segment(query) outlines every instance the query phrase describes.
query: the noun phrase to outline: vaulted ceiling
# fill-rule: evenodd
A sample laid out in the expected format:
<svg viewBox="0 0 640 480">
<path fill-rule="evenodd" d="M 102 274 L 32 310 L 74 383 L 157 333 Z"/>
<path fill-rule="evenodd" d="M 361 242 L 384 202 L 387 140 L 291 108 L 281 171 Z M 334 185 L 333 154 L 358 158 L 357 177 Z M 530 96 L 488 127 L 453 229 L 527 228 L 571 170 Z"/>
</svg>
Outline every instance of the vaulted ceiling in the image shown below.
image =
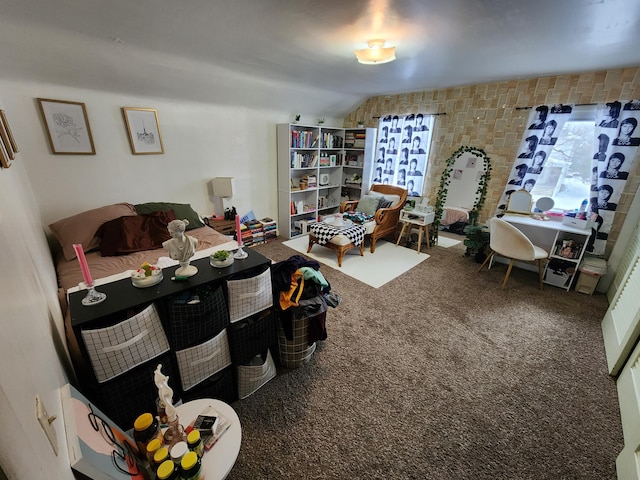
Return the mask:
<svg viewBox="0 0 640 480">
<path fill-rule="evenodd" d="M 640 0 L 627 0 L 191 0 L 0 0 L 0 77 L 149 96 L 297 111 L 346 113 L 367 98 L 376 95 L 436 89 L 470 84 L 640 65 Z M 397 61 L 382 65 L 358 65 L 353 52 L 374 38 L 382 38 L 397 48 Z"/>
</svg>

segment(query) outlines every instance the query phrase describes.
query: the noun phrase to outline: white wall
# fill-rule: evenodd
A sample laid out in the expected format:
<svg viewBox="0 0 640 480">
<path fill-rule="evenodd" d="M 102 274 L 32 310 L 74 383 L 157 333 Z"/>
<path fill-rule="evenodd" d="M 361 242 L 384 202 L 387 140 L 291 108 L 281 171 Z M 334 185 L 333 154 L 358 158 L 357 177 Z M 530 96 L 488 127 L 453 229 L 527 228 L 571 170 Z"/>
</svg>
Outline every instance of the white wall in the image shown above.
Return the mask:
<svg viewBox="0 0 640 480">
<path fill-rule="evenodd" d="M 0 462 L 9 479 L 42 478 L 71 479 L 67 454 L 60 402 L 59 387 L 67 382 L 68 376 L 62 366 L 68 365 L 61 315 L 58 303 L 56 279 L 47 244 L 40 223 L 40 214 L 30 187 L 25 168 L 28 158 L 20 153 L 18 158 L 10 168 L 0 170 L 0 306 L 2 367 L 0 371 L 0 421 L 6 433 L 0 436 Z M 50 414 L 58 417 L 55 422 L 60 452 L 55 456 L 35 416 L 35 394 L 40 395 Z M 22 145 L 27 142 L 23 136 Z"/>
<path fill-rule="evenodd" d="M 118 202 L 142 203 L 148 201 L 165 201 L 190 203 L 199 214 L 214 213 L 214 204 L 208 182 L 214 176 L 234 176 L 234 196 L 225 203 L 236 206 L 241 215 L 252 209 L 258 217 L 277 216 L 275 124 L 291 121 L 291 112 L 251 110 L 247 108 L 193 103 L 168 99 L 133 97 L 123 94 L 73 89 L 52 85 L 4 82 L 0 84 L 6 93 L 5 107 L 26 162 L 27 170 L 45 225 L 64 217 L 87 209 Z M 51 155 L 36 97 L 81 102 L 85 103 L 96 150 L 96 155 Z M 123 106 L 157 108 L 165 151 L 163 155 L 132 155 L 121 110 Z M 327 119 L 328 125 L 342 125 L 342 119 Z"/>
</svg>

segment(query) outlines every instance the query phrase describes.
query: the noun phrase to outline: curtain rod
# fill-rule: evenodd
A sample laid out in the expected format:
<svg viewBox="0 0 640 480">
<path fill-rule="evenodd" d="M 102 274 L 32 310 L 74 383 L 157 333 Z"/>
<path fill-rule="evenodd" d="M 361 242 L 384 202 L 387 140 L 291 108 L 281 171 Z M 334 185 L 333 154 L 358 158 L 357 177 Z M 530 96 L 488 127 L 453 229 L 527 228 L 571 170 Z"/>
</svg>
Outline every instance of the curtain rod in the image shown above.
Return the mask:
<svg viewBox="0 0 640 480">
<path fill-rule="evenodd" d="M 426 116 L 434 116 L 447 115 L 447 112 L 440 112 L 436 113 L 424 113 L 422 114 Z M 416 113 L 411 112 L 409 113 L 397 114 L 393 114 L 398 116 L 403 115 L 415 115 Z M 381 116 L 372 116 L 372 118 L 381 118 Z M 423 112 L 416 112 L 418 113 L 422 113 Z"/>
<path fill-rule="evenodd" d="M 582 103 L 578 104 L 573 104 L 573 106 L 594 106 L 598 104 L 596 103 Z M 524 107 L 515 107 L 515 110 L 526 110 L 534 108 L 533 106 L 528 106 Z M 570 105 L 572 104 L 568 104 L 566 105 Z"/>
</svg>

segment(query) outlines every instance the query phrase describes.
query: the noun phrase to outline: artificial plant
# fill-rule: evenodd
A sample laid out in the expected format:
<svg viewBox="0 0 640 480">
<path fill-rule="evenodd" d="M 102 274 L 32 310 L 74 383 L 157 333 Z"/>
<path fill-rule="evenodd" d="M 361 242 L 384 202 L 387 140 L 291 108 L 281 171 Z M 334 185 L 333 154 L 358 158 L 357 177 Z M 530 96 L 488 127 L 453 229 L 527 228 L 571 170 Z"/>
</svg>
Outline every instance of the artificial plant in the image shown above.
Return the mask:
<svg viewBox="0 0 640 480">
<path fill-rule="evenodd" d="M 462 155 L 466 153 L 470 153 L 484 162 L 484 171 L 479 180 L 476 192 L 476 201 L 472 209 L 469 213 L 469 225 L 477 225 L 479 214 L 483 207 L 486 197 L 489 181 L 491 177 L 491 163 L 489 158 L 484 150 L 474 147 L 466 146 L 462 146 L 451 155 L 446 161 L 446 165 L 441 177 L 437 196 L 434 208 L 435 217 L 433 224 L 433 228 L 430 228 L 430 240 L 432 245 L 437 245 L 438 233 L 447 198 L 448 190 L 451 181 L 451 177 L 456 160 Z"/>
</svg>

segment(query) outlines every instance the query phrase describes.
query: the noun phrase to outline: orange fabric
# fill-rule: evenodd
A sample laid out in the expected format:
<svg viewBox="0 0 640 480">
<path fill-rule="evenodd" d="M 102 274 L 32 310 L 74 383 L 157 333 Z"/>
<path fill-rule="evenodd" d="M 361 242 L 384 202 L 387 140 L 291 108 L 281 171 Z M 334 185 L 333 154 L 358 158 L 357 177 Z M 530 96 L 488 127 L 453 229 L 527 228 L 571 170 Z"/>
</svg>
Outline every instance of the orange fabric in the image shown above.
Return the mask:
<svg viewBox="0 0 640 480">
<path fill-rule="evenodd" d="M 291 279 L 290 287 L 288 291 L 281 291 L 279 302 L 282 310 L 285 310 L 290 307 L 299 305 L 299 300 L 302 294 L 304 287 L 304 276 L 301 270 L 299 269 L 292 274 Z"/>
</svg>

